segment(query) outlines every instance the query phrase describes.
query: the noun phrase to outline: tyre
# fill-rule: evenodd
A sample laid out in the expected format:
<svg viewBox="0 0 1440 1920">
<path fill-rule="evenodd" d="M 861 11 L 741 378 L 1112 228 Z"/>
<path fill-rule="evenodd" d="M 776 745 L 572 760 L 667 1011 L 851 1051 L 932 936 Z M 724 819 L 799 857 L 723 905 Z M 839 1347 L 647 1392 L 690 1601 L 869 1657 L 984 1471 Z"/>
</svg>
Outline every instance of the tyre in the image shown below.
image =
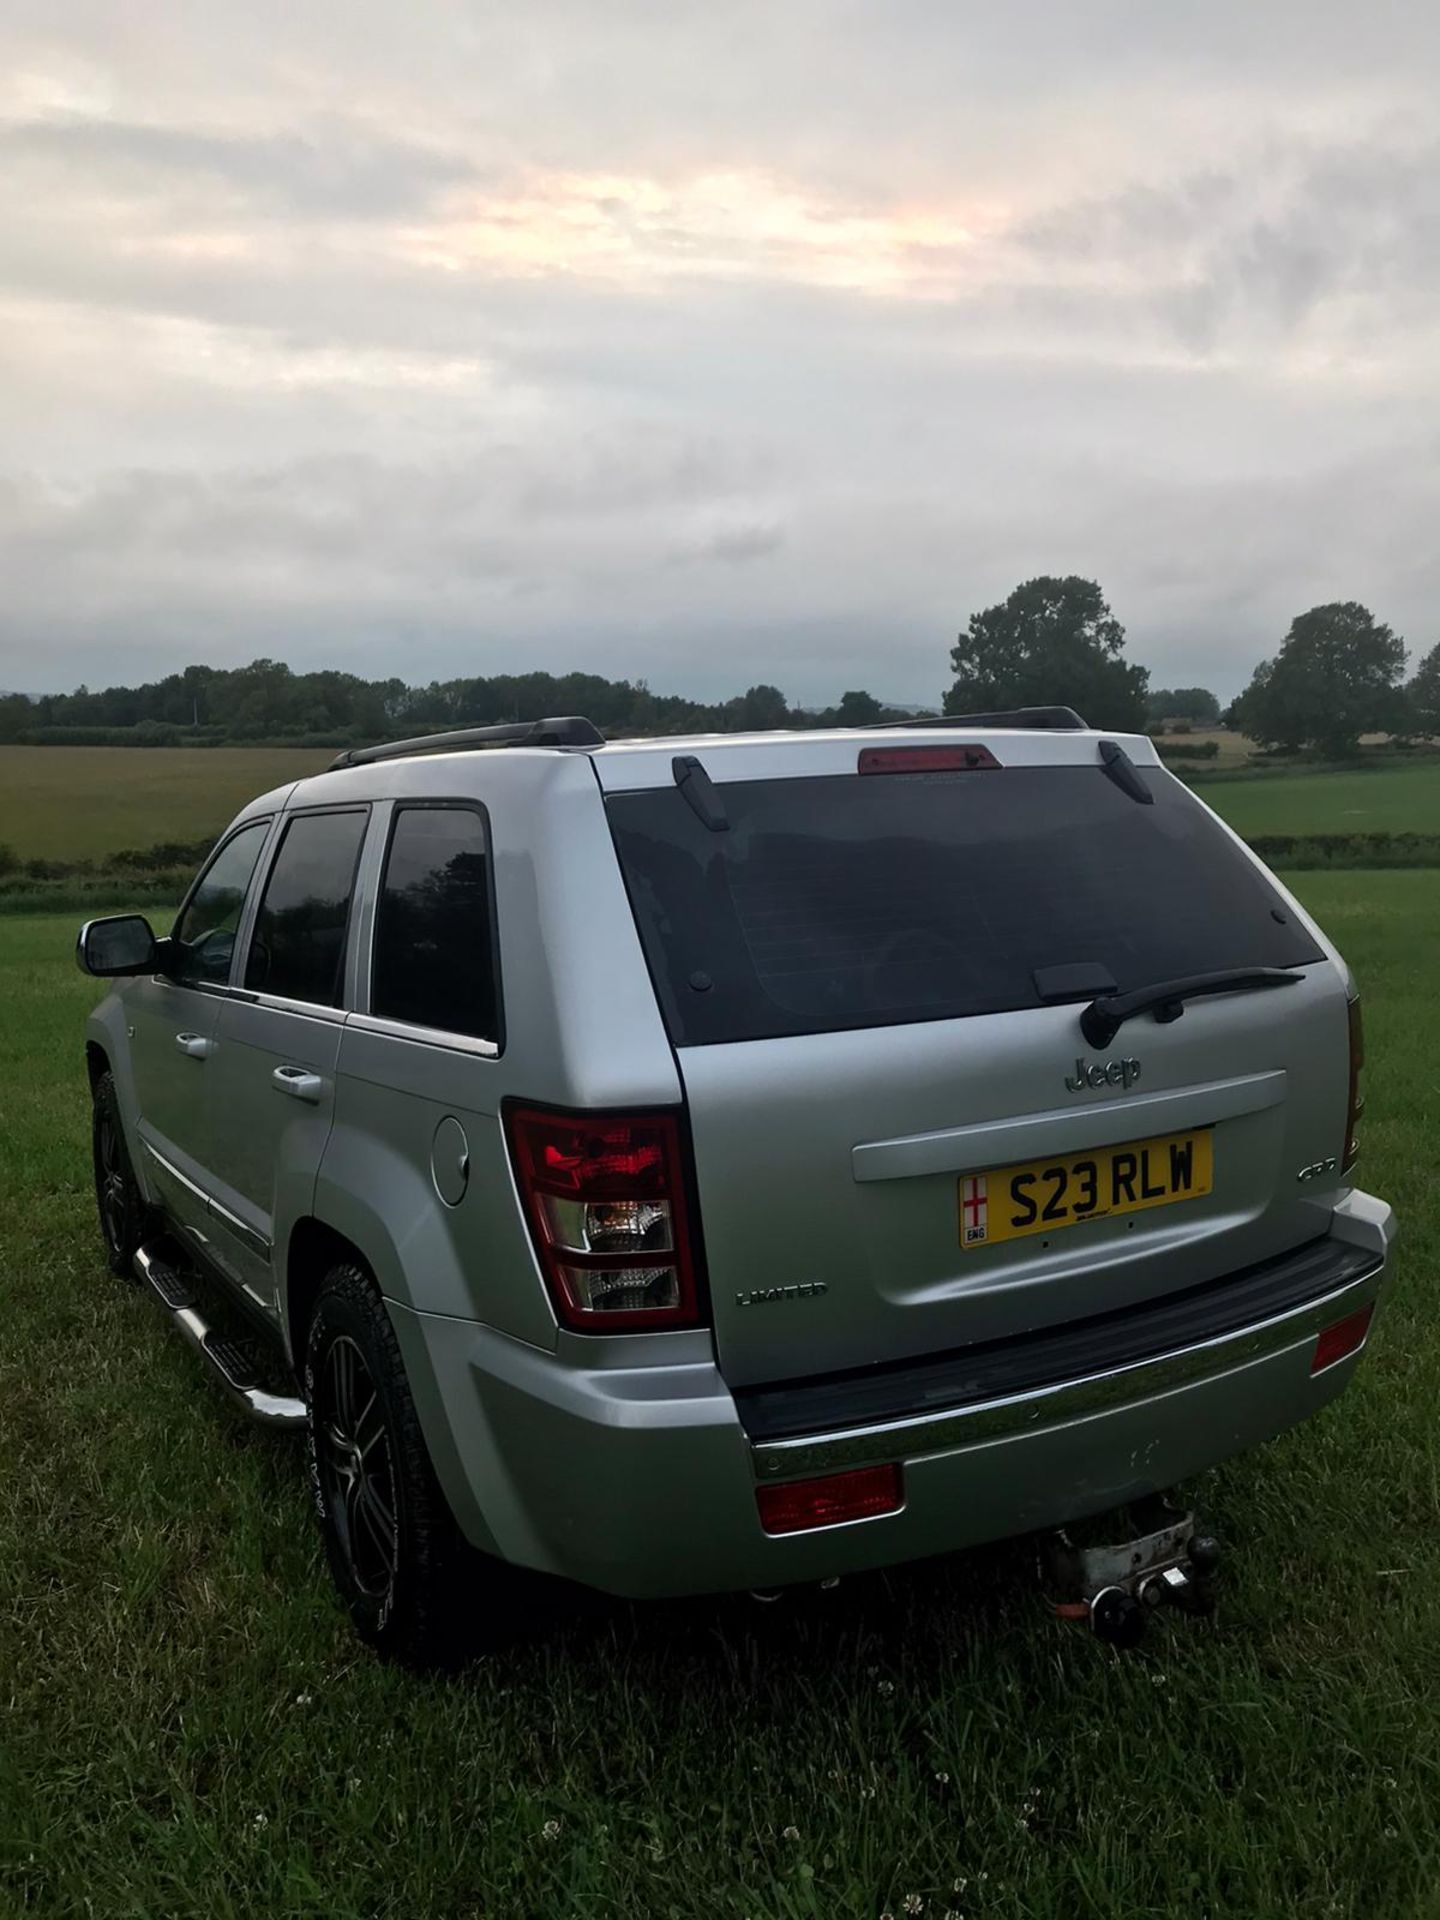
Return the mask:
<svg viewBox="0 0 1440 1920">
<path fill-rule="evenodd" d="M 387 1311 L 368 1275 L 358 1265 L 342 1264 L 329 1272 L 320 1290 L 308 1331 L 304 1370 L 312 1486 L 332 1577 L 358 1634 L 384 1655 L 414 1667 L 450 1667 L 488 1641 L 504 1640 L 513 1629 L 509 1569 L 468 1546 L 456 1526 L 434 1474 Z"/>
<path fill-rule="evenodd" d="M 144 1200 L 136 1181 L 125 1140 L 113 1075 L 107 1071 L 100 1077 L 94 1089 L 92 1115 L 92 1150 L 97 1208 L 107 1264 L 114 1275 L 135 1280 L 133 1261 L 144 1235 L 146 1210 Z"/>
</svg>

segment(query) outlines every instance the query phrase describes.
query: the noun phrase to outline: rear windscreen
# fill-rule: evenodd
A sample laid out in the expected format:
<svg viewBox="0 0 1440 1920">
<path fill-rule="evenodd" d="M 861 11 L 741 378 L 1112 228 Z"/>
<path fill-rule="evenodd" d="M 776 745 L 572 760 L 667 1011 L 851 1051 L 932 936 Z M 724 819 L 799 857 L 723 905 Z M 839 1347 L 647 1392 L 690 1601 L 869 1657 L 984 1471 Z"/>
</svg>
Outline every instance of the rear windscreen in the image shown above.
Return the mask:
<svg viewBox="0 0 1440 1920">
<path fill-rule="evenodd" d="M 676 787 L 611 795 L 608 813 L 653 978 L 675 1044 L 702 1044 L 1003 1012 L 1045 1004 L 1035 973 L 1082 965 L 1109 973 L 1118 991 L 1235 966 L 1294 966 L 1318 961 L 1323 955 L 1265 878 L 1179 784 L 1161 770 L 1138 770 L 1155 803 L 1142 805 L 1099 768 L 1051 766 L 899 775 L 846 775 L 727 783 L 716 787 L 729 830 L 711 831 Z"/>
</svg>

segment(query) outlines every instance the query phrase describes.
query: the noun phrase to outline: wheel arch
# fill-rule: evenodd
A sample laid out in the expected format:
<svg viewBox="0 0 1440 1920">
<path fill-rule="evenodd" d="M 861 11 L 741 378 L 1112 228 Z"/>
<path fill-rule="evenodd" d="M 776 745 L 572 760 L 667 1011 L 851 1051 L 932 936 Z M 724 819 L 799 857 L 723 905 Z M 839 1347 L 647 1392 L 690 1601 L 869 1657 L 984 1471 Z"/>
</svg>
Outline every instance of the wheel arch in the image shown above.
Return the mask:
<svg viewBox="0 0 1440 1920">
<path fill-rule="evenodd" d="M 356 1264 L 374 1283 L 375 1270 L 362 1248 L 330 1224 L 312 1215 L 296 1220 L 287 1245 L 285 1269 L 285 1332 L 297 1377 L 302 1372 L 310 1322 L 316 1298 L 328 1273 L 338 1264 Z"/>
</svg>

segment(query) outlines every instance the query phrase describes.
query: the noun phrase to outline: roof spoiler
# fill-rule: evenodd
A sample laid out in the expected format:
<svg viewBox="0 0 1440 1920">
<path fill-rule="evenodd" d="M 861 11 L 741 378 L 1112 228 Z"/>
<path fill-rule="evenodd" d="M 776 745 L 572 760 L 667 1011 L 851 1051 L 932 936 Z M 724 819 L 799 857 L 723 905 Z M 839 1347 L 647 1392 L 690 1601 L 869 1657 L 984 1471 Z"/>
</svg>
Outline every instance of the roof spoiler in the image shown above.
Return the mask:
<svg viewBox="0 0 1440 1920">
<path fill-rule="evenodd" d="M 343 752 L 330 764 L 329 771 L 424 754 L 518 746 L 591 750 L 604 745 L 604 737 L 590 721 L 577 715 L 440 732 Z"/>
</svg>

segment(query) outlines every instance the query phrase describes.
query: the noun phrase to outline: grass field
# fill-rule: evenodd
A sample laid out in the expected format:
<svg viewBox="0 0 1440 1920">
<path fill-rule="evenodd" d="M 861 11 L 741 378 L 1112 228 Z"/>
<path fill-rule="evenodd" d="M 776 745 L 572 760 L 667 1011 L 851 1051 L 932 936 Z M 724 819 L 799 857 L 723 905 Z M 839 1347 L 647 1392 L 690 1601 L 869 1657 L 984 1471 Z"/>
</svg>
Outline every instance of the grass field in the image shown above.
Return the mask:
<svg viewBox="0 0 1440 1920">
<path fill-rule="evenodd" d="M 52 860 L 100 859 L 122 849 L 147 847 L 161 841 L 191 842 L 220 831 L 246 801 L 267 789 L 315 772 L 334 758 L 334 749 L 239 748 L 191 749 L 76 748 L 0 746 L 0 841 L 22 857 Z"/>
<path fill-rule="evenodd" d="M 219 831 L 244 802 L 266 789 L 317 771 L 334 757 L 331 749 L 245 749 L 32 748 L 0 746 L 0 845 L 9 845 L 22 859 L 95 860 L 125 848 L 143 848 L 162 841 L 190 842 Z M 1342 773 L 1295 774 L 1203 782 L 1204 766 L 1199 769 L 1202 796 L 1245 836 L 1379 831 L 1440 833 L 1440 760 L 1425 764 Z"/>
<path fill-rule="evenodd" d="M 326 1588 L 295 1445 L 240 1425 L 147 1300 L 105 1274 L 92 1216 L 79 1025 L 93 989 L 72 968 L 69 918 L 0 922 L 0 1461 L 0 1914 L 184 1917 L 571 1916 L 971 1916 L 1071 1920 L 1076 1916 L 1384 1917 L 1440 1914 L 1440 1459 L 1440 1192 L 1433 1174 L 1440 1085 L 1433 956 L 1440 939 L 1440 874 L 1303 875 L 1300 885 L 1365 982 L 1370 1057 L 1363 1176 L 1402 1211 L 1403 1257 L 1388 1309 L 1354 1388 L 1313 1425 L 1208 1476 L 1195 1490 L 1231 1555 L 1224 1600 L 1213 1623 L 1162 1620 L 1141 1654 L 1123 1657 L 1046 1613 L 1021 1546 L 863 1579 L 762 1610 L 745 1601 L 592 1610 L 549 1639 L 443 1683 L 380 1668 L 350 1640 Z"/>
<path fill-rule="evenodd" d="M 1313 774 L 1297 773 L 1198 784 L 1200 796 L 1245 838 L 1259 835 L 1388 832 L 1440 833 L 1440 764 L 1440 760 L 1415 765 Z"/>
</svg>

